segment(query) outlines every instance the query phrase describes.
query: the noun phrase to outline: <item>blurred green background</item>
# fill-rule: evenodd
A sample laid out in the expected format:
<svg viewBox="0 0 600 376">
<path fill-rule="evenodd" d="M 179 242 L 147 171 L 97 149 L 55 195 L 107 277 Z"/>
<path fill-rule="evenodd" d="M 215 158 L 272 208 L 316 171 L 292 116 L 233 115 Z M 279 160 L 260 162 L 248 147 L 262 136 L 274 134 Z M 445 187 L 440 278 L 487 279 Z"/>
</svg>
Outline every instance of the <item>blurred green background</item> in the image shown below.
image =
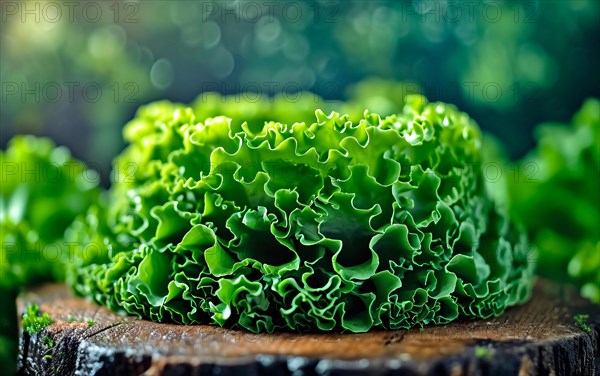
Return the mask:
<svg viewBox="0 0 600 376">
<path fill-rule="evenodd" d="M 587 96 L 600 96 L 600 51 L 600 2 L 594 0 L 556 1 L 486 1 L 482 2 L 433 0 L 429 1 L 290 1 L 215 1 L 199 2 L 183 1 L 113 2 L 1 1 L 1 147 L 16 133 L 50 136 L 59 145 L 67 145 L 76 156 L 100 171 L 106 186 L 112 160 L 122 147 L 121 128 L 140 104 L 159 99 L 190 102 L 202 91 L 229 93 L 257 91 L 270 95 L 280 92 L 312 91 L 329 100 L 347 98 L 349 86 L 372 76 L 410 83 L 431 99 L 452 102 L 475 118 L 481 127 L 497 136 L 507 146 L 511 158 L 522 157 L 534 144 L 532 128 L 544 120 L 567 121 Z"/>
</svg>

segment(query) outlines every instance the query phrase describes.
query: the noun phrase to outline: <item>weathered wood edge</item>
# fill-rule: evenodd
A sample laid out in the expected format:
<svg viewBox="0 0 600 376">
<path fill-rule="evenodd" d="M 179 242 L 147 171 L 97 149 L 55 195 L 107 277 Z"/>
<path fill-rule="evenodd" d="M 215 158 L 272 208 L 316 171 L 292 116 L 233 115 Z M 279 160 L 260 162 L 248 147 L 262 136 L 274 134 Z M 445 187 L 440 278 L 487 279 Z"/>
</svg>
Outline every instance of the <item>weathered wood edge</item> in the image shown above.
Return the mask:
<svg viewBox="0 0 600 376">
<path fill-rule="evenodd" d="M 403 357 L 347 360 L 326 357 L 262 354 L 244 356 L 233 359 L 212 357 L 208 358 L 154 354 L 150 351 L 140 351 L 106 347 L 98 338 L 105 334 L 119 330 L 120 326 L 135 325 L 135 320 L 123 317 L 120 322 L 89 327 L 86 323 L 54 323 L 40 333 L 33 335 L 22 333 L 20 341 L 19 373 L 23 375 L 240 375 L 286 375 L 293 374 L 316 375 L 362 375 L 366 374 L 389 375 L 554 375 L 600 375 L 600 348 L 599 344 L 600 328 L 600 314 L 597 306 L 576 304 L 569 307 L 569 315 L 585 312 L 590 314 L 589 323 L 591 334 L 580 329 L 554 340 L 535 341 L 521 340 L 497 341 L 481 338 L 473 338 L 459 354 L 423 360 L 416 360 Z M 19 302 L 20 311 L 30 302 L 37 304 L 45 298 L 29 294 L 22 297 Z M 494 355 L 488 358 L 477 353 L 478 348 L 492 349 Z M 44 342 L 45 336 L 52 338 L 55 344 L 50 353 Z M 573 321 L 564 324 L 575 326 Z"/>
</svg>

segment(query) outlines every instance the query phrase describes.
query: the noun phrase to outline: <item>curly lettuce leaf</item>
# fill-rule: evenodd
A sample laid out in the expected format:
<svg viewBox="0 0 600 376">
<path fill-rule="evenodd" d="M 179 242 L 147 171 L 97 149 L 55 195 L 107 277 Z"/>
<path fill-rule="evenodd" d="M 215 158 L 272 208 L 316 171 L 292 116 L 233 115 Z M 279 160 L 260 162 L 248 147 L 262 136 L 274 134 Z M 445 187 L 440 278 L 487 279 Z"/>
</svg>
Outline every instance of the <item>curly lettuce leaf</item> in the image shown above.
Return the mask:
<svg viewBox="0 0 600 376">
<path fill-rule="evenodd" d="M 69 281 L 75 291 L 117 311 L 155 320 L 186 324 L 207 323 L 265 333 L 280 329 L 364 332 L 376 327 L 393 329 L 448 323 L 461 316 L 485 318 L 501 314 L 506 307 L 523 302 L 529 297 L 533 270 L 525 237 L 511 226 L 507 218 L 485 191 L 479 167 L 481 138 L 477 124 L 450 104 L 429 103 L 421 96 L 408 97 L 400 113 L 383 117 L 367 111 L 355 122 L 346 115 L 318 110 L 309 116 L 302 105 L 298 108 L 280 103 L 243 103 L 213 95 L 198 100 L 193 108 L 161 101 L 143 107 L 123 131 L 130 145 L 117 159 L 117 167 L 135 166 L 129 179 L 115 179 L 108 202 L 76 221 L 67 236 L 80 244 L 78 263 L 69 272 Z M 100 252 L 91 257 L 84 251 L 94 244 Z M 285 107 L 286 111 L 260 112 Z"/>
</svg>

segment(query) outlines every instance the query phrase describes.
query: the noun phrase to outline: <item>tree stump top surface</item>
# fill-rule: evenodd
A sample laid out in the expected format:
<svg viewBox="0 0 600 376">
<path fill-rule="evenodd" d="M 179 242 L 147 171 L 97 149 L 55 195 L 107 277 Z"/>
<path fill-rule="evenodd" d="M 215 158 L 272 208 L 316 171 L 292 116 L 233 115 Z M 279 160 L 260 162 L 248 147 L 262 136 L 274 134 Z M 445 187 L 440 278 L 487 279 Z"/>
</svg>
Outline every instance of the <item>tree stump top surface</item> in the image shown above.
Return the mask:
<svg viewBox="0 0 600 376">
<path fill-rule="evenodd" d="M 74 297 L 65 285 L 49 284 L 29 290 L 19 300 L 20 312 L 29 304 L 38 304 L 41 310 L 52 317 L 53 323 L 40 333 L 33 335 L 21 333 L 20 371 L 25 374 L 145 374 L 152 375 L 175 374 L 249 374 L 267 372 L 274 374 L 290 374 L 297 370 L 308 374 L 333 374 L 337 372 L 426 374 L 443 372 L 453 375 L 471 374 L 475 370 L 488 370 L 483 374 L 520 374 L 593 375 L 598 367 L 599 306 L 593 306 L 578 298 L 575 292 L 540 279 L 536 284 L 531 302 L 507 310 L 502 316 L 486 320 L 460 320 L 444 326 L 429 326 L 422 329 L 371 332 L 359 334 L 343 333 L 290 333 L 254 334 L 249 332 L 202 325 L 187 326 L 157 323 L 119 315 L 86 300 Z M 589 314 L 590 333 L 586 332 L 574 319 L 574 314 Z M 46 337 L 52 338 L 53 345 L 49 347 Z"/>
</svg>

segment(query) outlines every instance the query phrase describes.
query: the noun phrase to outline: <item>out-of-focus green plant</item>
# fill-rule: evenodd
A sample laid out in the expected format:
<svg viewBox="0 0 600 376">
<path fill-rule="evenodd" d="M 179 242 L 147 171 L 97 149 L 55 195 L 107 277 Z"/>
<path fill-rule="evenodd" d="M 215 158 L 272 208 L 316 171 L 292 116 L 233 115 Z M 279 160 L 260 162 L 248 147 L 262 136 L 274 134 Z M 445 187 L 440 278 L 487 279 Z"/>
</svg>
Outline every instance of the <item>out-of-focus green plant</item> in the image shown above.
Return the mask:
<svg viewBox="0 0 600 376">
<path fill-rule="evenodd" d="M 196 115 L 201 119 L 210 117 L 223 116 L 231 118 L 234 126 L 239 126 L 245 121 L 252 127 L 262 127 L 265 122 L 273 121 L 292 124 L 296 122 L 310 122 L 314 120 L 314 109 L 318 108 L 327 113 L 341 108 L 341 113 L 347 114 L 350 121 L 359 122 L 363 117 L 366 109 L 383 117 L 400 112 L 404 106 L 406 96 L 410 94 L 420 94 L 420 89 L 415 83 L 390 80 L 379 78 L 368 78 L 348 87 L 345 101 L 337 100 L 326 100 L 312 92 L 280 93 L 272 97 L 265 96 L 259 93 L 241 93 L 225 96 L 212 92 L 202 94 L 193 103 Z"/>
<path fill-rule="evenodd" d="M 596 302 L 600 302 L 600 113 L 600 100 L 590 98 L 575 115 L 570 125 L 560 124 L 543 124 L 537 130 L 539 142 L 537 149 L 524 158 L 517 167 L 516 174 L 508 179 L 510 207 L 512 211 L 527 227 L 540 252 L 538 270 L 541 275 L 551 278 L 573 282 L 580 286 L 582 295 Z"/>
<path fill-rule="evenodd" d="M 231 118 L 233 126 L 238 127 L 245 121 L 250 127 L 261 128 L 265 122 L 274 121 L 285 123 L 302 122 L 309 122 L 314 119 L 315 108 L 324 108 L 325 111 L 333 109 L 338 102 L 328 102 L 312 92 L 283 93 L 270 97 L 257 93 L 241 93 L 225 96 L 212 92 L 200 95 L 194 102 L 192 106 L 196 115 L 200 119 L 205 119 L 210 117 L 225 116 Z"/>
<path fill-rule="evenodd" d="M 406 82 L 380 78 L 376 77 L 371 77 L 358 82 L 348 87 L 346 95 L 346 100 L 341 104 L 342 112 L 349 115 L 350 119 L 355 122 L 361 121 L 360 120 L 367 109 L 384 117 L 401 111 L 405 104 L 405 99 L 408 95 L 415 94 L 421 94 L 421 90 L 417 84 L 410 82 Z"/>
<path fill-rule="evenodd" d="M 84 164 L 73 159 L 65 147 L 56 147 L 51 140 L 29 136 L 18 136 L 12 139 L 6 151 L 0 152 L 0 162 L 2 173 L 2 187 L 0 194 L 0 303 L 3 308 L 0 320 L 0 357 L 7 360 L 1 363 L 13 368 L 16 358 L 16 323 L 15 296 L 22 286 L 51 280 L 64 278 L 64 264 L 69 261 L 69 248 L 64 242 L 64 231 L 78 215 L 85 212 L 91 203 L 95 202 L 98 195 L 97 185 L 99 180 L 97 173 L 86 169 Z"/>
<path fill-rule="evenodd" d="M 235 326 L 258 332 L 280 329 L 366 331 L 374 327 L 397 328 L 450 322 L 460 316 L 485 318 L 502 313 L 506 307 L 523 302 L 530 294 L 532 271 L 526 242 L 486 194 L 479 168 L 481 141 L 478 127 L 468 116 L 449 104 L 427 102 L 422 96 L 412 96 L 398 113 L 384 118 L 366 111 L 357 123 L 338 113 L 309 115 L 304 106 L 295 107 L 287 103 L 240 103 L 238 98 L 201 97 L 192 108 L 164 101 L 144 106 L 123 131 L 129 146 L 117 159 L 118 168 L 109 203 L 75 222 L 66 236 L 81 245 L 81 259 L 70 268 L 69 280 L 75 291 L 115 310 L 154 320 Z M 94 258 L 85 258 L 85 247 L 89 243 L 102 245 L 103 252 Z M 271 109 L 279 122 L 269 121 L 265 109 Z"/>
<path fill-rule="evenodd" d="M 64 230 L 70 225 L 74 218 L 85 211 L 98 195 L 97 185 L 99 181 L 98 174 L 91 170 L 87 170 L 84 164 L 73 159 L 65 147 L 56 147 L 50 140 L 28 136 L 20 136 L 14 138 L 5 152 L 0 153 L 0 161 L 2 168 L 2 189 L 0 195 L 0 219 L 2 255 L 0 287 L 11 289 L 46 280 L 63 278 L 64 272 L 62 263 L 68 260 L 68 248 L 63 244 Z"/>
</svg>

